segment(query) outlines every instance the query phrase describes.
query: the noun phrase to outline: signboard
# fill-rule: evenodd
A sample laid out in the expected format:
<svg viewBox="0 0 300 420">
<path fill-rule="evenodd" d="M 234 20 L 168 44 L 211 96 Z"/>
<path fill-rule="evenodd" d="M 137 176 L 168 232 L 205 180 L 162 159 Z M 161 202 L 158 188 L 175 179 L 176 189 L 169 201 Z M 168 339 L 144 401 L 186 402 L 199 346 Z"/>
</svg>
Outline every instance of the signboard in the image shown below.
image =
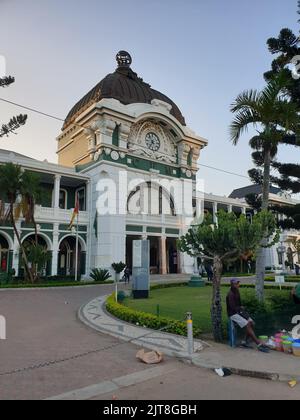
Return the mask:
<svg viewBox="0 0 300 420">
<path fill-rule="evenodd" d="M 142 241 L 141 241 L 135 240 L 137 241 L 133 241 L 133 267 L 136 268 L 141 268 L 142 266 Z"/>
<path fill-rule="evenodd" d="M 140 298 L 149 298 L 150 278 L 150 244 L 148 240 L 134 240 L 133 243 L 133 268 L 132 272 L 133 278 L 133 296 L 135 299 Z"/>
<path fill-rule="evenodd" d="M 280 287 L 280 291 L 281 289 L 282 284 L 285 284 L 285 276 L 281 274 L 276 274 L 275 277 L 275 281 L 277 285 L 278 283 Z"/>
<path fill-rule="evenodd" d="M 285 282 L 285 276 L 283 275 L 276 275 L 275 278 L 275 282 L 279 284 L 284 284 Z"/>
</svg>

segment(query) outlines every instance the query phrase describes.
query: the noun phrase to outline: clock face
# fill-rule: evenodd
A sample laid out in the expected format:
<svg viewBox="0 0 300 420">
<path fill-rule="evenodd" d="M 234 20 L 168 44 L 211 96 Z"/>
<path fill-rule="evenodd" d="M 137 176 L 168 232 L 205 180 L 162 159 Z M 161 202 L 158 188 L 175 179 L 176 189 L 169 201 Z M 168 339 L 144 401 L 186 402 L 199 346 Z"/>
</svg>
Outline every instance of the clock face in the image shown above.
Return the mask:
<svg viewBox="0 0 300 420">
<path fill-rule="evenodd" d="M 155 133 L 151 132 L 150 132 L 146 134 L 145 140 L 146 144 L 149 149 L 156 152 L 157 151 L 160 149 L 160 140 L 158 136 Z"/>
</svg>

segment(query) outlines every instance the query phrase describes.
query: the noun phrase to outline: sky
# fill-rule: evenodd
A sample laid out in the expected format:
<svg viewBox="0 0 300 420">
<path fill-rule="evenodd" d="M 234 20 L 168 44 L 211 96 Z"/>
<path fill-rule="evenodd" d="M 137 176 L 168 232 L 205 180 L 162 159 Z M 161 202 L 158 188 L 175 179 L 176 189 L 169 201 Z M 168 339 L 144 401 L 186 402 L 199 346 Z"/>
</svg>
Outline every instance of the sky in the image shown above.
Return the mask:
<svg viewBox="0 0 300 420">
<path fill-rule="evenodd" d="M 253 167 L 248 142 L 254 132 L 250 131 L 244 135 L 238 146 L 232 146 L 229 135 L 229 126 L 233 117 L 230 111 L 230 105 L 239 93 L 250 88 L 260 89 L 264 87 L 263 73 L 268 70 L 274 57 L 269 53 L 266 44 L 268 38 L 277 36 L 282 28 L 287 27 L 298 33 L 297 0 L 111 0 L 0 0 L 0 55 L 6 58 L 6 73 L 15 77 L 16 83 L 0 91 L 0 97 L 64 119 L 74 104 L 106 75 L 116 69 L 115 55 L 121 49 L 127 50 L 133 57 L 132 68 L 148 83 L 171 98 L 180 108 L 189 127 L 209 141 L 209 146 L 202 151 L 200 164 L 218 168 L 241 175 L 231 175 L 211 169 L 200 167 L 199 177 L 205 180 L 205 192 L 228 196 L 232 190 L 251 183 L 245 178 L 249 169 Z M 57 162 L 56 147 L 56 138 L 60 133 L 62 122 L 28 112 L 28 122 L 17 134 L 1 140 L 0 148 L 11 150 L 42 160 Z M 11 116 L 24 111 L 0 101 L 0 123 L 8 121 Z M 283 146 L 278 156 L 280 160 L 299 163 L 299 151 Z"/>
</svg>

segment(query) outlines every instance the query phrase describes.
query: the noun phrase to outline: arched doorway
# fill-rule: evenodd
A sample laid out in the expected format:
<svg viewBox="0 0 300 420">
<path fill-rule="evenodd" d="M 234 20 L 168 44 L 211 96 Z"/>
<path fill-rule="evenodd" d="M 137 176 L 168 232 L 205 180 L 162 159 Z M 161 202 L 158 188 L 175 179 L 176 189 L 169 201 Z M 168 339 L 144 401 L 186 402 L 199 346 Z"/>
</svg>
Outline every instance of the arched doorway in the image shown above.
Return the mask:
<svg viewBox="0 0 300 420">
<path fill-rule="evenodd" d="M 179 258 L 178 254 L 177 243 L 177 239 L 175 238 L 167 238 L 166 247 L 167 245 L 167 255 L 168 273 L 171 274 L 177 274 L 179 270 L 179 263 L 178 258 Z"/>
<path fill-rule="evenodd" d="M 50 276 L 51 274 L 51 267 L 52 263 L 51 262 L 52 260 L 51 243 L 48 237 L 47 240 L 45 237 L 39 234 L 38 237 L 38 245 L 42 247 L 47 253 L 48 254 L 47 261 L 44 262 L 42 267 L 38 268 L 39 275 L 43 277 Z M 25 249 L 31 245 L 35 245 L 36 241 L 35 234 L 30 234 L 23 239 L 22 243 Z M 20 274 L 22 277 L 23 273 L 24 275 L 21 252 L 19 257 L 20 265 L 19 263 L 20 270 Z"/>
<path fill-rule="evenodd" d="M 76 264 L 76 236 L 67 236 L 61 241 L 59 246 L 58 265 L 58 275 L 65 276 L 75 276 Z M 79 240 L 78 245 L 78 274 L 85 274 L 86 257 L 86 253 L 82 245 L 81 240 Z"/>
<path fill-rule="evenodd" d="M 0 272 L 7 272 L 9 268 L 9 246 L 8 242 L 5 237 L 0 234 Z"/>
<path fill-rule="evenodd" d="M 287 251 L 287 260 L 289 264 L 289 266 L 292 270 L 294 267 L 294 254 L 290 246 Z"/>
</svg>

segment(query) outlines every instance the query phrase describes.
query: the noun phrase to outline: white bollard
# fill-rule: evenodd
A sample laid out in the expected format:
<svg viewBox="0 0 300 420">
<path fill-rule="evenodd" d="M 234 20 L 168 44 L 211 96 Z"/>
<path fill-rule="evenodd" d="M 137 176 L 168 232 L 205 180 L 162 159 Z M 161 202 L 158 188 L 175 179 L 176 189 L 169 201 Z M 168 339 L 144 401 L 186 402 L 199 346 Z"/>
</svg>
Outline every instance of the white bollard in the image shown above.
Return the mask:
<svg viewBox="0 0 300 420">
<path fill-rule="evenodd" d="M 186 315 L 187 325 L 187 329 L 188 347 L 188 353 L 189 355 L 193 355 L 194 351 L 194 347 L 193 330 L 192 312 L 187 312 Z"/>
</svg>

